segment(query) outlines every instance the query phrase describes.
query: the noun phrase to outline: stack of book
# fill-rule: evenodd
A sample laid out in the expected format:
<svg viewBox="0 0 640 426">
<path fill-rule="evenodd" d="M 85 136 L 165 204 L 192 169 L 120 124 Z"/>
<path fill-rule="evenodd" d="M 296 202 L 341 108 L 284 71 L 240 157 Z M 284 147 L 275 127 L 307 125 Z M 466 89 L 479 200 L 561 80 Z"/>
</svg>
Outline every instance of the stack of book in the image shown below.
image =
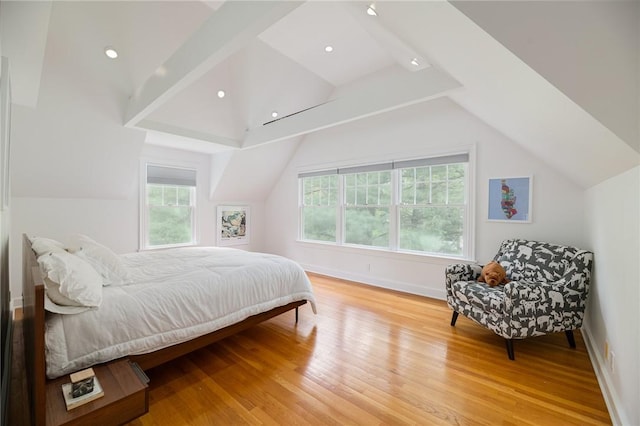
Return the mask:
<svg viewBox="0 0 640 426">
<path fill-rule="evenodd" d="M 62 390 L 67 410 L 71 410 L 103 396 L 104 396 L 104 392 L 92 368 L 88 368 L 88 369 L 77 372 L 70 375 L 71 382 L 62 385 Z"/>
</svg>

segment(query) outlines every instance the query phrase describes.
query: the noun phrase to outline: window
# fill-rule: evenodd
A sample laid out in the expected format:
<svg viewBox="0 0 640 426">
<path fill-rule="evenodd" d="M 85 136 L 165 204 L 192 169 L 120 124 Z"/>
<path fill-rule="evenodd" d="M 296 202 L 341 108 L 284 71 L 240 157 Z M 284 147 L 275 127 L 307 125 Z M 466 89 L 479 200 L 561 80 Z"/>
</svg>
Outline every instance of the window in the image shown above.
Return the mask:
<svg viewBox="0 0 640 426">
<path fill-rule="evenodd" d="M 192 169 L 187 169 L 147 164 L 146 169 L 145 210 L 145 242 L 144 247 L 149 248 L 195 244 L 195 219 L 196 171 Z"/>
<path fill-rule="evenodd" d="M 301 189 L 301 236 L 303 240 L 330 242 L 342 245 L 366 246 L 397 251 L 414 252 L 461 257 L 470 257 L 469 237 L 468 186 L 468 154 L 446 156 L 369 165 L 300 174 Z"/>
<path fill-rule="evenodd" d="M 336 241 L 336 211 L 338 203 L 338 184 L 337 175 L 321 175 L 319 176 L 309 175 L 302 180 L 302 238 L 307 240 L 326 241 Z"/>
<path fill-rule="evenodd" d="M 389 228 L 391 208 L 391 170 L 382 171 L 364 172 L 345 174 L 344 179 L 345 191 L 344 214 L 344 243 L 353 244 L 378 247 L 389 247 Z"/>
<path fill-rule="evenodd" d="M 465 184 L 466 176 L 464 164 L 448 164 L 442 165 L 406 168 L 400 170 L 401 179 L 399 213 L 399 249 L 446 254 L 459 256 L 463 254 L 463 244 L 464 226 L 466 214 L 465 195 Z"/>
</svg>

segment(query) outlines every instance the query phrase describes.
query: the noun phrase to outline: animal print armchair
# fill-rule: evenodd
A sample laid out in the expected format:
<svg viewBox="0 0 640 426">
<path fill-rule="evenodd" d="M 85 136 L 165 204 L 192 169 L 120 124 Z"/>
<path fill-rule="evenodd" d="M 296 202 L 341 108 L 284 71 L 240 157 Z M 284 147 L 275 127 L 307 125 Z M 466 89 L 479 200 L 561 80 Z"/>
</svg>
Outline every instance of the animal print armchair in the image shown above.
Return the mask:
<svg viewBox="0 0 640 426">
<path fill-rule="evenodd" d="M 454 310 L 450 325 L 455 326 L 458 315 L 462 314 L 505 338 L 509 359 L 514 360 L 513 339 L 523 339 L 528 337 L 565 331 L 570 347 L 575 348 L 573 330 L 581 327 L 588 294 L 594 253 L 573 247 L 516 239 L 504 241 L 494 259 L 503 266 L 511 283 L 493 287 L 477 281 L 482 269 L 480 265 L 459 264 L 449 265 L 445 270 L 446 280 L 447 304 Z"/>
</svg>

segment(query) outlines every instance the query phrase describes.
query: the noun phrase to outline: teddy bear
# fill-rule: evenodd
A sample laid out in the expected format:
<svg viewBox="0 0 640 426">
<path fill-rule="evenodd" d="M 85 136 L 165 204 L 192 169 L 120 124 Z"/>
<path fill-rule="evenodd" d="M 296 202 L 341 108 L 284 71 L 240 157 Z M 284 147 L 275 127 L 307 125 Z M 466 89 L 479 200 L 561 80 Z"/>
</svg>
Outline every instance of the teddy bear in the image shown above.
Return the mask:
<svg viewBox="0 0 640 426">
<path fill-rule="evenodd" d="M 495 261 L 491 261 L 483 267 L 480 276 L 478 280 L 480 282 L 485 282 L 491 287 L 501 284 L 505 284 L 511 281 L 506 277 L 506 271 L 499 263 Z"/>
</svg>

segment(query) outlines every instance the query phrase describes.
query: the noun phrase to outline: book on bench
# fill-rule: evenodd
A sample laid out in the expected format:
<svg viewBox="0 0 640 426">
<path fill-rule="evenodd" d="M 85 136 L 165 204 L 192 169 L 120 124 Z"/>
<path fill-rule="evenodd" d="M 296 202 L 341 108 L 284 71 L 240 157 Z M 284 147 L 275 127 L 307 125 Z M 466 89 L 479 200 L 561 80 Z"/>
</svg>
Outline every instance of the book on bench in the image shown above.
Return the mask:
<svg viewBox="0 0 640 426">
<path fill-rule="evenodd" d="M 78 407 L 104 396 L 104 392 L 97 378 L 98 377 L 94 377 L 93 389 L 92 391 L 75 398 L 72 395 L 72 383 L 66 383 L 62 385 L 62 390 L 67 410 L 70 410 Z"/>
</svg>

